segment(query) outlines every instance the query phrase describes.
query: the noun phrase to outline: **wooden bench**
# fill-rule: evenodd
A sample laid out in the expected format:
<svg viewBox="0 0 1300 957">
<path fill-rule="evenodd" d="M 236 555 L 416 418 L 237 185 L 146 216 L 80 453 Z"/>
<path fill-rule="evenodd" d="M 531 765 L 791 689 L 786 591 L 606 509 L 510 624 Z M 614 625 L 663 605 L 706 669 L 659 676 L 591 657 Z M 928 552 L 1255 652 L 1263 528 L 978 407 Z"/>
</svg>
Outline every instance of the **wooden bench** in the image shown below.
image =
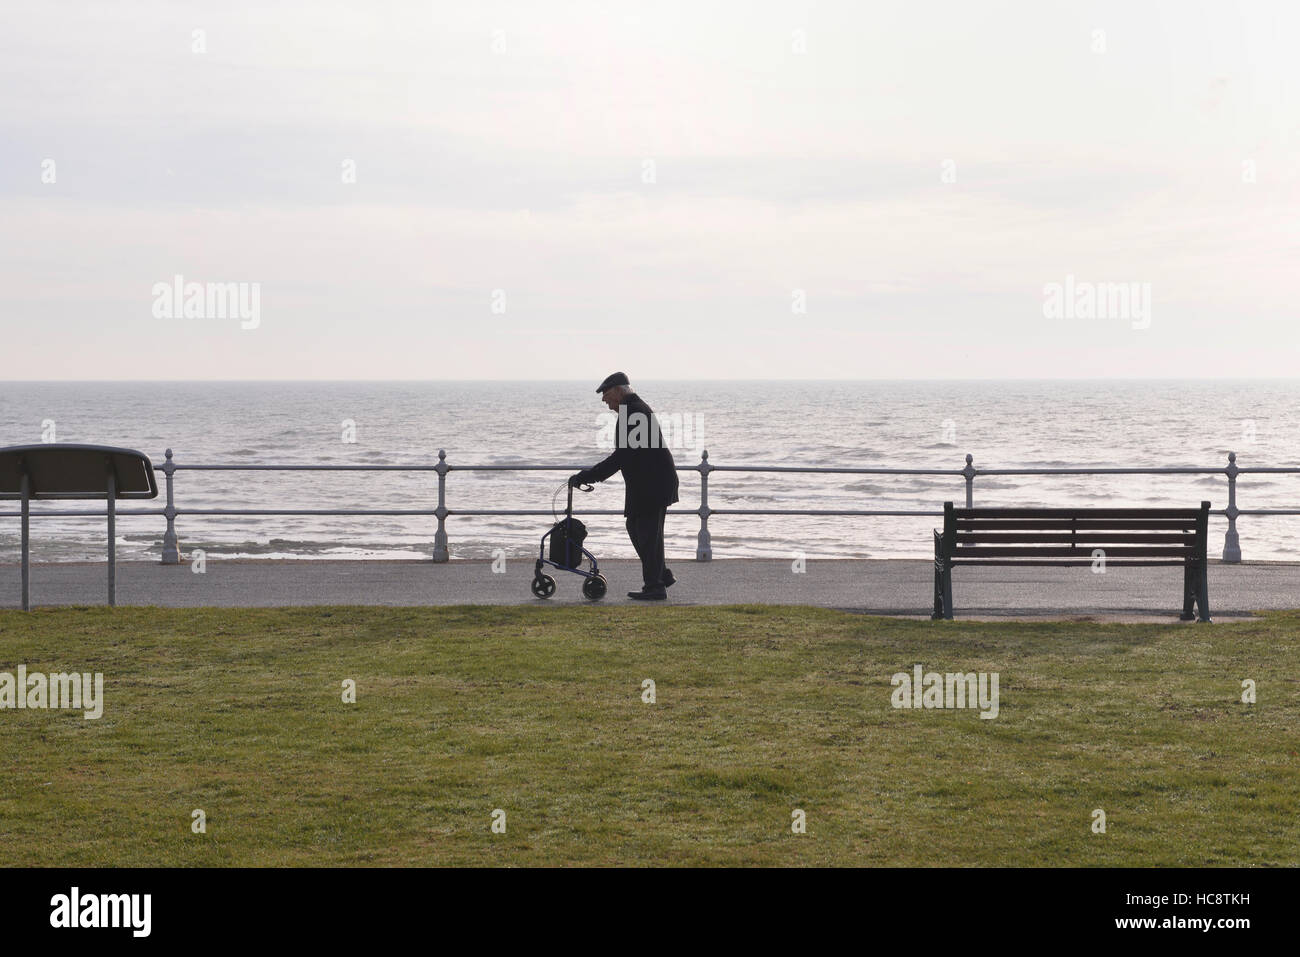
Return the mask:
<svg viewBox="0 0 1300 957">
<path fill-rule="evenodd" d="M 105 499 L 107 504 L 108 604 L 116 605 L 116 500 L 156 498 L 158 491 L 153 467 L 147 456 L 135 450 L 105 446 L 67 443 L 43 443 L 0 448 L 0 499 L 18 499 L 21 503 L 21 590 L 23 611 L 30 610 L 30 500 Z"/>
<path fill-rule="evenodd" d="M 955 508 L 952 502 L 945 502 L 943 530 L 934 529 L 934 619 L 953 618 L 951 572 L 954 565 L 993 566 L 1083 566 L 1104 560 L 1104 567 L 1182 565 L 1184 572 L 1182 621 L 1193 620 L 1195 605 L 1201 622 L 1211 622 L 1208 598 L 1207 549 L 1209 501 L 1202 501 L 1199 508 Z"/>
</svg>

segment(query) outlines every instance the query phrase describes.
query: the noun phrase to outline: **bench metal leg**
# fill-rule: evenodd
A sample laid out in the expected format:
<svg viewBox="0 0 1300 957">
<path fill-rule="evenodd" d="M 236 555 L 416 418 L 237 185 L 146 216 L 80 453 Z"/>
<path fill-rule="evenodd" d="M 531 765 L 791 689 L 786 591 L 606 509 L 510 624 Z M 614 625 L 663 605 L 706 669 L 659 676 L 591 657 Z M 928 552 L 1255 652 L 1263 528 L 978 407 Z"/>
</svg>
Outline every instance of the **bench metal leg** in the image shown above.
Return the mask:
<svg viewBox="0 0 1300 957">
<path fill-rule="evenodd" d="M 1199 616 L 1198 621 L 1208 623 L 1212 621 L 1210 614 L 1208 595 L 1208 563 L 1203 561 L 1199 563 L 1199 570 L 1197 575 L 1198 591 L 1197 603 L 1199 610 Z"/>
<path fill-rule="evenodd" d="M 21 503 L 21 587 L 22 609 L 26 611 L 30 610 L 29 586 L 30 574 L 30 531 L 29 527 L 30 511 L 29 507 L 30 489 L 29 478 L 24 469 L 20 479 Z"/>
<path fill-rule="evenodd" d="M 110 607 L 115 606 L 116 583 L 115 578 L 115 508 L 116 486 L 111 457 L 108 462 L 107 481 L 107 514 L 108 536 L 107 569 L 108 581 L 108 603 Z"/>
<path fill-rule="evenodd" d="M 934 565 L 933 603 L 932 620 L 937 620 L 943 618 L 942 579 L 941 565 L 942 567 L 940 540 L 940 535 L 936 532 L 934 536 L 935 540 L 934 545 L 935 552 Z"/>
<path fill-rule="evenodd" d="M 1194 564 L 1187 561 L 1184 565 L 1184 578 L 1183 589 L 1184 595 L 1183 608 L 1179 620 L 1190 621 L 1195 618 L 1193 610 L 1197 594 L 1197 585 Z"/>
<path fill-rule="evenodd" d="M 932 620 L 947 619 L 952 619 L 951 570 L 943 556 L 942 539 L 939 533 L 935 531 L 934 590 Z"/>
</svg>

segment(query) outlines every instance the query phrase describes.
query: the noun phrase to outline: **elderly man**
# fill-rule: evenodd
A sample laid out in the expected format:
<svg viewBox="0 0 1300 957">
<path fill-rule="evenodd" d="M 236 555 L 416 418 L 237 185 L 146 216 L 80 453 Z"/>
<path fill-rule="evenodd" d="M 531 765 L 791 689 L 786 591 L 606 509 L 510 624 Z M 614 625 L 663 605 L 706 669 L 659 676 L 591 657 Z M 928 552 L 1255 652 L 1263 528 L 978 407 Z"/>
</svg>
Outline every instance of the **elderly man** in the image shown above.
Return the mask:
<svg viewBox="0 0 1300 957">
<path fill-rule="evenodd" d="M 625 484 L 625 514 L 627 531 L 642 564 L 643 590 L 627 593 L 630 598 L 640 600 L 664 600 L 667 588 L 675 583 L 675 576 L 664 566 L 664 523 L 667 506 L 677 502 L 679 483 L 672 454 L 662 441 L 658 422 L 649 406 L 634 392 L 625 373 L 617 372 L 608 377 L 597 389 L 606 405 L 619 415 L 615 452 L 595 466 L 575 474 L 569 480 L 569 485 L 602 482 L 621 470 Z"/>
</svg>

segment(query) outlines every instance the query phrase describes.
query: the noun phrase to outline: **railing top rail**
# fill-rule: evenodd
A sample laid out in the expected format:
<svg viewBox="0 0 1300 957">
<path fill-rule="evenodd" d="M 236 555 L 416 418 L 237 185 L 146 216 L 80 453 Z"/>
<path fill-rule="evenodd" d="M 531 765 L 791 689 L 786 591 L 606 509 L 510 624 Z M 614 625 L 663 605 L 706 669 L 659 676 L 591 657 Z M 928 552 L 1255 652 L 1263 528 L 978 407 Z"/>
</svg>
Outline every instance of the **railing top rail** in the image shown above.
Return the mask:
<svg viewBox="0 0 1300 957">
<path fill-rule="evenodd" d="M 496 464 L 311 464 L 240 463 L 188 464 L 175 463 L 170 467 L 177 471 L 406 471 L 412 472 L 465 471 L 570 471 L 584 469 L 588 463 L 550 464 L 526 463 Z M 968 467 L 976 476 L 1058 474 L 1222 474 L 1232 468 L 1237 474 L 1254 473 L 1270 473 L 1285 474 L 1300 473 L 1300 466 L 1208 466 L 1145 466 L 1123 467 L 1099 466 L 1062 466 L 1011 468 Z M 780 466 L 752 464 L 715 465 L 707 465 L 708 471 L 794 473 L 805 474 L 885 474 L 966 476 L 967 469 L 943 468 Z M 677 465 L 677 471 L 699 471 L 700 465 Z"/>
<path fill-rule="evenodd" d="M 939 474 L 960 476 L 964 474 L 963 469 L 943 468 L 854 467 L 781 466 L 745 465 L 727 465 L 719 466 L 710 464 L 708 471 L 752 472 L 781 472 L 843 474 Z M 699 466 L 687 466 L 684 470 L 696 470 Z"/>
<path fill-rule="evenodd" d="M 218 509 L 176 508 L 171 511 L 174 516 L 268 516 L 272 515 L 389 516 L 437 516 L 440 509 Z M 907 509 L 852 510 L 818 509 L 741 509 L 708 507 L 709 515 L 811 515 L 876 517 L 899 516 L 943 516 L 943 510 Z M 553 515 L 551 509 L 503 510 L 446 508 L 441 511 L 448 516 L 518 516 Z M 70 517 L 105 517 L 107 510 L 77 509 L 43 509 L 31 508 L 31 516 Z M 1300 515 L 1300 508 L 1246 509 L 1235 509 L 1235 515 Z M 116 509 L 115 514 L 119 517 L 166 515 L 168 509 Z M 575 514 L 594 515 L 624 515 L 619 509 L 575 509 Z M 684 507 L 668 510 L 668 514 L 699 514 L 699 508 Z M 22 512 L 15 510 L 0 510 L 0 517 L 19 517 Z M 1229 514 L 1227 508 L 1211 509 L 1208 514 L 1222 516 Z"/>
<path fill-rule="evenodd" d="M 253 464 L 175 464 L 171 467 L 176 471 L 189 470 L 193 471 L 204 470 L 245 471 L 269 470 L 286 471 L 439 471 L 439 465 L 385 465 L 381 464 L 353 465 L 333 464 L 327 465 Z M 451 470 L 451 466 L 447 466 L 447 470 Z"/>
<path fill-rule="evenodd" d="M 1080 474 L 1222 474 L 1227 470 L 1226 466 L 1212 467 L 1156 466 L 1144 467 L 1070 467 L 1000 468 L 975 468 L 976 475 Z"/>
</svg>

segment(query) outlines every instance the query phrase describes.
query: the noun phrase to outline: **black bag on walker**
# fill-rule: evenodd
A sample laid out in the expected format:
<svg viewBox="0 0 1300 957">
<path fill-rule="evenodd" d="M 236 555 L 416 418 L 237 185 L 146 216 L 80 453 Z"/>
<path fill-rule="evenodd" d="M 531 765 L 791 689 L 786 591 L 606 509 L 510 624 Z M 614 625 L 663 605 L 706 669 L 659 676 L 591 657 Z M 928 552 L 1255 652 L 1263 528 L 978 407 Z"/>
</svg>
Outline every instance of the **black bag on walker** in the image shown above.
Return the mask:
<svg viewBox="0 0 1300 957">
<path fill-rule="evenodd" d="M 577 568 L 583 560 L 581 546 L 587 536 L 587 529 L 581 521 L 567 517 L 553 525 L 550 536 L 549 560 L 566 568 Z"/>
</svg>

